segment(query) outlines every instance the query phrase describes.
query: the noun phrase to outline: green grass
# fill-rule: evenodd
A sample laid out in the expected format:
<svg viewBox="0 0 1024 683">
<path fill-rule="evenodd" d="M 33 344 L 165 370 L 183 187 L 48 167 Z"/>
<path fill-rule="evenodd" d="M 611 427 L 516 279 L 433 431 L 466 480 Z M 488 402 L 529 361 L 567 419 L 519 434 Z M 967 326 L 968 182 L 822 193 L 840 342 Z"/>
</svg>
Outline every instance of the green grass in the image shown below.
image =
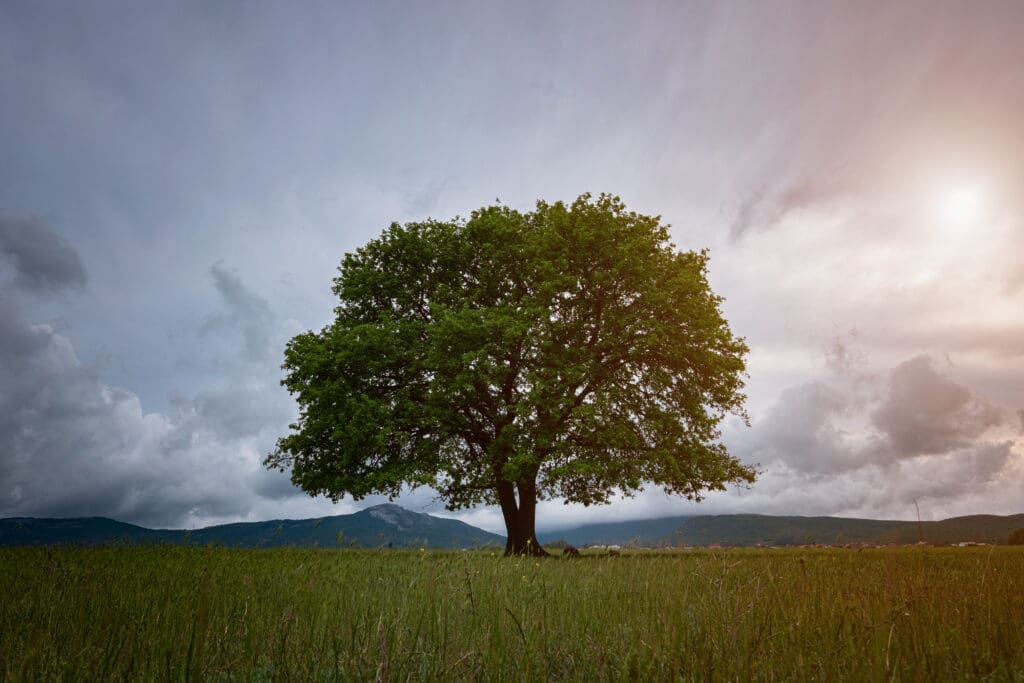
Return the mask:
<svg viewBox="0 0 1024 683">
<path fill-rule="evenodd" d="M 0 550 L 0 675 L 9 680 L 367 680 L 709 679 L 718 680 L 1024 680 L 1024 548 L 829 550 L 743 550 L 624 554 L 615 558 L 588 556 L 576 560 L 503 558 L 480 552 L 241 549 L 162 546 L 94 549 L 24 548 Z"/>
</svg>

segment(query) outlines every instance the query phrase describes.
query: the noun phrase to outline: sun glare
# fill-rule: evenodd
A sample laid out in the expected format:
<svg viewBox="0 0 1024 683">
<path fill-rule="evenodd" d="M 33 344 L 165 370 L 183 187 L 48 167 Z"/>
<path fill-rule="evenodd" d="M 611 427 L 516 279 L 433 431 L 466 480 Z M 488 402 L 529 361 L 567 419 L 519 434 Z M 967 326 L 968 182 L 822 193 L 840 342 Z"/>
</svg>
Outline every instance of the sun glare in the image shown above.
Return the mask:
<svg viewBox="0 0 1024 683">
<path fill-rule="evenodd" d="M 983 189 L 978 185 L 971 185 L 965 184 L 947 190 L 940 198 L 936 207 L 939 218 L 945 223 L 957 226 L 966 226 L 976 223 L 983 217 L 985 208 L 985 199 Z"/>
</svg>

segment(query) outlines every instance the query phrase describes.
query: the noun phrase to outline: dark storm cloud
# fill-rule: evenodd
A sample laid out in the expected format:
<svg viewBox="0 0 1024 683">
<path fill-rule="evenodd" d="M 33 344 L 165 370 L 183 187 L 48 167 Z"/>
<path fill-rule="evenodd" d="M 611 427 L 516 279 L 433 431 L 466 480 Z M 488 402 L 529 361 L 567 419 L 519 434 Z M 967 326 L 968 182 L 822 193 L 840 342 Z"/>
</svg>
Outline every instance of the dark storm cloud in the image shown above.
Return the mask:
<svg viewBox="0 0 1024 683">
<path fill-rule="evenodd" d="M 43 336 L 24 322 L 21 309 L 12 292 L 0 288 L 0 359 L 3 368 L 15 368 L 18 358 L 45 344 Z"/>
<path fill-rule="evenodd" d="M 43 222 L 37 220 L 0 216 L 0 252 L 8 257 L 12 263 L 15 271 L 14 284 L 31 292 L 53 292 L 71 288 L 83 288 L 86 282 L 86 271 L 77 252 L 67 244 Z"/>
<path fill-rule="evenodd" d="M 243 518 L 267 498 L 286 499 L 297 493 L 284 476 L 264 472 L 260 460 L 291 416 L 290 404 L 272 376 L 244 376 L 176 402 L 170 414 L 146 413 L 137 394 L 105 383 L 96 371 L 78 360 L 71 340 L 46 325 L 30 323 L 16 298 L 17 291 L 0 291 L 0 516 L 67 516 L 100 515 L 154 526 L 185 525 L 192 519 Z M 222 324 L 237 326 L 242 336 L 262 346 L 272 323 L 266 303 L 251 293 L 236 275 L 214 267 L 215 284 L 223 299 Z"/>
<path fill-rule="evenodd" d="M 285 423 L 291 415 L 286 402 L 271 402 L 267 400 L 267 388 L 263 386 L 250 387 L 242 386 L 234 386 L 223 390 L 202 392 L 193 401 L 195 412 L 205 426 L 220 438 L 226 440 L 243 438 L 256 434 L 271 425 L 276 427 Z"/>
<path fill-rule="evenodd" d="M 248 288 L 242 281 L 239 275 L 229 270 L 223 264 L 218 263 L 211 266 L 210 271 L 215 287 L 221 298 L 224 306 L 223 312 L 212 317 L 208 323 L 209 327 L 217 329 L 227 329 L 242 333 L 248 358 L 256 361 L 265 359 L 269 356 L 273 319 L 273 315 L 266 300 Z"/>
<path fill-rule="evenodd" d="M 31 325 L 9 301 L 0 304 L 0 346 L 4 351 L 0 359 L 0 453 L 0 516 L 28 513 L 71 514 L 95 514 L 116 508 L 129 490 L 123 463 L 129 462 L 145 439 L 149 426 L 131 395 L 104 385 L 91 370 L 79 364 L 69 341 L 45 325 Z"/>
<path fill-rule="evenodd" d="M 282 473 L 276 470 L 261 468 L 248 474 L 242 483 L 248 486 L 262 498 L 275 501 L 292 499 L 299 495 L 303 496 L 307 495 L 301 492 L 292 484 L 289 473 Z"/>
<path fill-rule="evenodd" d="M 920 356 L 900 364 L 890 372 L 885 398 L 872 415 L 872 421 L 885 437 L 894 456 L 901 457 L 946 453 L 973 444 L 986 430 L 1004 421 L 998 410 L 983 398 L 973 395 L 969 389 L 954 382 L 938 372 L 932 359 Z"/>
</svg>

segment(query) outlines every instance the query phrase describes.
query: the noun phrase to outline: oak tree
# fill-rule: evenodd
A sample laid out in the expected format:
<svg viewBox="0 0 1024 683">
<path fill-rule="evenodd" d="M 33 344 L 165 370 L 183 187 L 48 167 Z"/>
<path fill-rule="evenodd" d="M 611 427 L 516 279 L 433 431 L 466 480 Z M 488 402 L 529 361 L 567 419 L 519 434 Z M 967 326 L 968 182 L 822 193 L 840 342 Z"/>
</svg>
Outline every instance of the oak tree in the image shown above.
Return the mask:
<svg viewBox="0 0 1024 683">
<path fill-rule="evenodd" d="M 571 204 L 538 202 L 532 212 L 520 212 L 499 204 L 478 209 L 467 219 L 392 224 L 381 236 L 343 258 L 333 289 L 339 301 L 332 324 L 294 337 L 286 346 L 283 384 L 296 397 L 301 413 L 264 464 L 291 473 L 292 481 L 308 493 L 359 499 L 373 493 L 397 496 L 404 487 L 432 486 L 453 510 L 484 503 L 500 505 L 507 532 L 506 554 L 543 553 L 535 534 L 537 500 L 554 498 L 588 505 L 608 502 L 616 492 L 631 496 L 648 484 L 698 501 L 705 491 L 754 481 L 755 471 L 729 454 L 720 440 L 720 423 L 729 413 L 745 418 L 742 393 L 747 345 L 732 333 L 708 281 L 708 252 L 676 250 L 659 218 L 628 211 L 617 197 L 583 195 Z"/>
</svg>

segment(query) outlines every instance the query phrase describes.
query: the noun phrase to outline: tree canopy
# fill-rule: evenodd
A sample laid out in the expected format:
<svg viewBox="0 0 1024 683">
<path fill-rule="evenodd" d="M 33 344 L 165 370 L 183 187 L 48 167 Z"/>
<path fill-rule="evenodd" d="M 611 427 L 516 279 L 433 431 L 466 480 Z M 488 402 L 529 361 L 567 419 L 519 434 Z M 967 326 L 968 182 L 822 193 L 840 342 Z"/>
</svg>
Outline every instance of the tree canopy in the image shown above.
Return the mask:
<svg viewBox="0 0 1024 683">
<path fill-rule="evenodd" d="M 755 472 L 730 455 L 720 440 L 720 423 L 730 412 L 745 419 L 742 393 L 747 345 L 731 332 L 707 280 L 708 252 L 676 250 L 659 218 L 628 211 L 617 197 L 583 195 L 570 205 L 539 201 L 530 213 L 495 204 L 475 211 L 468 219 L 391 224 L 380 237 L 344 257 L 332 289 L 339 299 L 334 321 L 320 331 L 294 336 L 285 350 L 283 385 L 296 397 L 301 414 L 266 460 L 267 466 L 291 471 L 292 481 L 307 492 L 331 497 L 399 494 L 403 486 L 432 486 L 453 510 L 484 503 L 501 505 L 508 534 L 507 553 L 541 552 L 534 531 L 537 499 L 558 498 L 587 505 L 607 502 L 617 491 L 630 496 L 649 483 L 697 501 L 705 490 L 754 481 Z"/>
</svg>

